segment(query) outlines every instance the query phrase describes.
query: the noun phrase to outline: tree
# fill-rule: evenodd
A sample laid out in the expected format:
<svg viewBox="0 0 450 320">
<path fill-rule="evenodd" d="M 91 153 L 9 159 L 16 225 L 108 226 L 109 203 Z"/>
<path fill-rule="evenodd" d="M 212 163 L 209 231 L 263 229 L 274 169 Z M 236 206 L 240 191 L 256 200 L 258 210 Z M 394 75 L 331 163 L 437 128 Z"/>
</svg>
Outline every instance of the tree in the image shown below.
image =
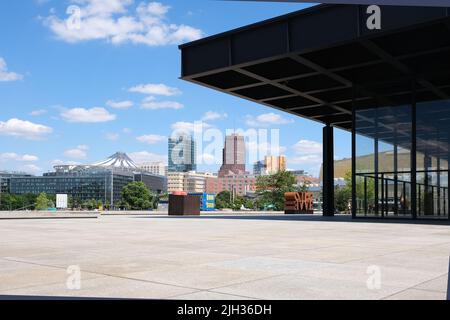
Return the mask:
<svg viewBox="0 0 450 320">
<path fill-rule="evenodd" d="M 215 205 L 217 209 L 232 208 L 233 206 L 231 197 L 231 193 L 228 191 L 223 191 L 218 194 L 217 195 L 215 199 Z"/>
<path fill-rule="evenodd" d="M 298 186 L 297 184 L 296 191 L 299 192 L 308 192 L 311 184 L 311 181 L 307 180 L 303 180 Z"/>
<path fill-rule="evenodd" d="M 274 209 L 279 211 L 284 210 L 284 206 L 285 200 L 284 194 L 287 192 L 293 192 L 297 191 L 296 183 L 297 183 L 295 176 L 291 172 L 285 171 L 281 171 L 274 174 L 266 176 L 261 176 L 257 178 L 256 187 L 258 198 L 258 206 L 262 209 L 268 207 L 273 207 Z"/>
<path fill-rule="evenodd" d="M 153 209 L 157 208 L 159 200 L 157 196 L 151 193 L 143 182 L 131 182 L 123 188 L 121 195 L 122 205 L 125 208 L 129 210 L 144 210 Z"/>
<path fill-rule="evenodd" d="M 351 202 L 351 186 L 349 189 L 348 186 L 337 186 L 335 189 L 334 193 L 335 207 L 338 211 L 343 212 L 347 211 L 349 202 Z"/>
<path fill-rule="evenodd" d="M 362 200 L 366 200 L 369 207 L 374 205 L 375 197 L 375 180 L 373 177 L 367 176 L 365 182 L 363 176 L 356 176 L 356 198 Z M 344 190 L 349 202 L 352 200 L 352 174 L 349 170 L 344 177 L 345 183 Z"/>
<path fill-rule="evenodd" d="M 83 203 L 83 207 L 89 210 L 99 209 L 103 204 L 100 200 L 92 199 L 88 200 L 87 200 Z"/>
<path fill-rule="evenodd" d="M 45 193 L 41 193 L 37 196 L 36 201 L 35 210 L 45 210 L 49 208 L 49 199 L 48 199 L 46 194 Z"/>
</svg>

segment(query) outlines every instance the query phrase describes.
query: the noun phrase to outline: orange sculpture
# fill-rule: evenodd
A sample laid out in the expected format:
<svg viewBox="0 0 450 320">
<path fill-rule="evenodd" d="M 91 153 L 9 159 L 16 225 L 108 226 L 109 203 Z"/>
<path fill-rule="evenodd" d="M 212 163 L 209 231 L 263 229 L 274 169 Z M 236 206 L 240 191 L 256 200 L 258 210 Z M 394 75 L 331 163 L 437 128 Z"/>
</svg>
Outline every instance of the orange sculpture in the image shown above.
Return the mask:
<svg viewBox="0 0 450 320">
<path fill-rule="evenodd" d="M 289 192 L 285 194 L 285 214 L 313 214 L 313 194 L 309 192 Z"/>
</svg>

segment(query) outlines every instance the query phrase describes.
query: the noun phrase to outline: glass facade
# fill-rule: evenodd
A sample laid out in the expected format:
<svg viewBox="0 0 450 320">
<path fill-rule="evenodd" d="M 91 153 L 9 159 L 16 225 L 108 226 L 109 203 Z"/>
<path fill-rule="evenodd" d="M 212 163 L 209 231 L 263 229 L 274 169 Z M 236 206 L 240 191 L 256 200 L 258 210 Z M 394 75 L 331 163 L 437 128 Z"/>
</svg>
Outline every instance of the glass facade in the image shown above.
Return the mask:
<svg viewBox="0 0 450 320">
<path fill-rule="evenodd" d="M 449 178 L 448 169 L 450 130 L 449 126 L 450 116 L 450 101 L 427 101 L 427 91 L 418 84 L 410 83 L 385 83 L 381 86 L 377 86 L 356 90 L 353 104 L 354 174 L 353 178 L 354 212 L 355 217 L 404 218 L 414 219 L 419 218 L 448 219 L 449 206 L 448 195 Z M 389 94 L 396 91 L 396 95 Z"/>
<path fill-rule="evenodd" d="M 169 138 L 168 143 L 168 172 L 184 172 L 195 171 L 197 170 L 196 159 L 196 146 L 192 136 L 184 135 L 179 135 L 181 136 Z"/>
<path fill-rule="evenodd" d="M 10 192 L 14 194 L 37 194 L 43 192 L 50 194 L 68 194 L 75 200 L 83 202 L 84 201 L 93 199 L 101 201 L 106 205 L 114 206 L 115 203 L 120 200 L 121 192 L 124 186 L 133 181 L 134 177 L 132 173 L 120 172 L 111 169 L 97 168 L 90 168 L 92 169 L 72 170 L 64 172 L 57 172 L 48 173 L 40 177 L 22 177 L 12 178 L 10 184 Z"/>
</svg>

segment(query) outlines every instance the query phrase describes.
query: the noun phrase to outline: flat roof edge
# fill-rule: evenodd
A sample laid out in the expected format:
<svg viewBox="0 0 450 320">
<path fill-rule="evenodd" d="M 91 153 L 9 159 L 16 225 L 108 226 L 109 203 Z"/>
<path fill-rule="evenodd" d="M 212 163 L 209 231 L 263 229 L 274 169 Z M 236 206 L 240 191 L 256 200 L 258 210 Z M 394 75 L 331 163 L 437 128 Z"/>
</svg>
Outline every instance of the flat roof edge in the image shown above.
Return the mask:
<svg viewBox="0 0 450 320">
<path fill-rule="evenodd" d="M 182 49 L 207 42 L 209 41 L 243 31 L 252 29 L 261 26 L 285 20 L 295 16 L 299 16 L 305 14 L 309 14 L 329 7 L 344 6 L 351 6 L 349 5 L 316 4 L 309 7 L 298 10 L 282 15 L 260 21 L 243 26 L 212 35 L 196 40 L 179 45 L 178 48 Z"/>
</svg>

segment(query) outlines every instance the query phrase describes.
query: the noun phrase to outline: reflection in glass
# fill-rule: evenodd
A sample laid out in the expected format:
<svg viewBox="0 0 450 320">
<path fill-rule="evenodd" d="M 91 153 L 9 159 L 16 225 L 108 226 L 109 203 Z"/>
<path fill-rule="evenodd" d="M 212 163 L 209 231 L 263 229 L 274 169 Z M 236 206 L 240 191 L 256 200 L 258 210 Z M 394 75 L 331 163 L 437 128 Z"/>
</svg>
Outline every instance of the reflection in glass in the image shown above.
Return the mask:
<svg viewBox="0 0 450 320">
<path fill-rule="evenodd" d="M 419 217 L 434 218 L 448 217 L 448 167 L 450 130 L 449 126 L 450 114 L 450 103 L 446 101 L 434 101 L 418 103 L 416 108 L 417 120 L 417 213 Z"/>
</svg>

